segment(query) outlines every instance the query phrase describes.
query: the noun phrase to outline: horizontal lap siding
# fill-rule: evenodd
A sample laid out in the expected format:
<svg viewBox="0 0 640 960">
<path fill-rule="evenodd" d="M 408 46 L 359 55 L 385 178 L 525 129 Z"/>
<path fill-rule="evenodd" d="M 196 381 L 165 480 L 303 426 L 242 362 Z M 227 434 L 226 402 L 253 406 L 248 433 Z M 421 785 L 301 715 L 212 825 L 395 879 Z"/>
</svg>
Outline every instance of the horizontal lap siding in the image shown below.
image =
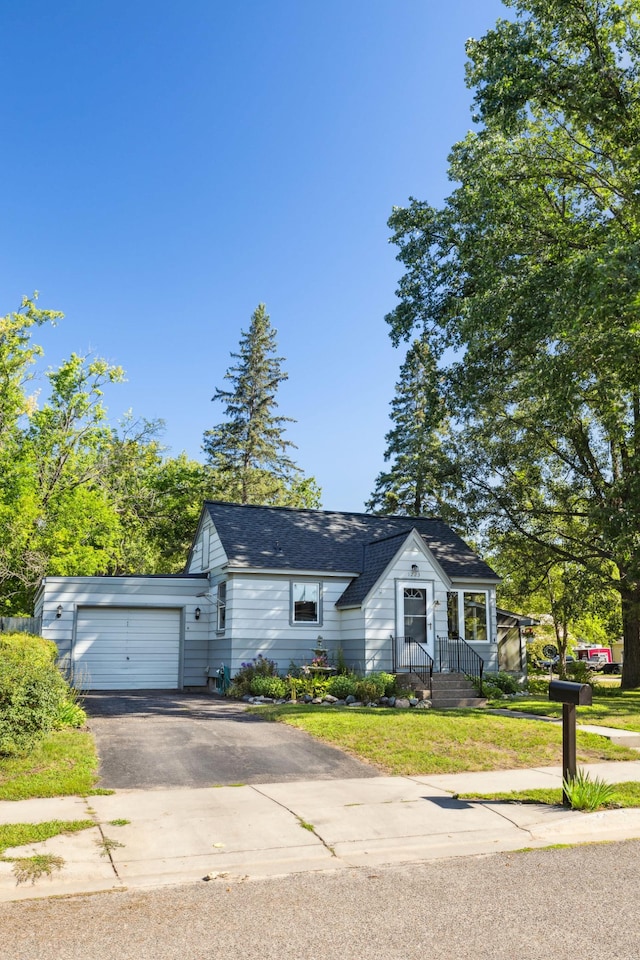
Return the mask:
<svg viewBox="0 0 640 960">
<path fill-rule="evenodd" d="M 231 668 L 234 673 L 241 664 L 260 654 L 276 661 L 280 672 L 286 673 L 292 661 L 296 663 L 311 662 L 319 634 L 323 639 L 323 644 L 333 658 L 341 641 L 341 616 L 334 606 L 348 584 L 347 580 L 325 580 L 321 578 L 249 576 L 233 574 L 229 579 L 227 586 L 227 632 L 232 642 Z M 290 583 L 291 579 L 322 583 L 322 624 L 290 624 Z"/>
<path fill-rule="evenodd" d="M 195 595 L 207 590 L 207 579 L 125 577 L 121 578 L 46 578 L 38 604 L 42 611 L 42 635 L 56 642 L 63 665 L 69 660 L 77 607 L 103 607 L 110 609 L 128 607 L 184 610 L 184 631 L 182 637 L 183 685 L 188 686 L 204 686 L 206 682 L 206 669 L 209 664 L 209 603 Z M 195 620 L 195 610 L 198 605 L 201 609 L 200 620 Z M 60 619 L 55 615 L 58 605 L 62 607 Z"/>
<path fill-rule="evenodd" d="M 349 608 L 340 610 L 341 624 L 341 644 L 346 662 L 349 667 L 359 672 L 365 672 L 365 636 L 364 617 L 361 608 Z"/>
<path fill-rule="evenodd" d="M 218 534 L 213 523 L 206 514 L 197 535 L 189 565 L 188 573 L 203 572 L 223 566 L 228 561 Z"/>
<path fill-rule="evenodd" d="M 396 616 L 396 580 L 404 580 L 431 581 L 434 586 L 434 599 L 441 601 L 435 608 L 435 628 L 436 636 L 442 630 L 447 630 L 446 606 L 446 588 L 437 569 L 417 546 L 410 544 L 401 554 L 371 595 L 364 606 L 366 646 L 366 670 L 393 670 L 392 638 L 397 635 Z M 411 576 L 411 566 L 417 564 L 420 575 L 416 578 Z"/>
</svg>

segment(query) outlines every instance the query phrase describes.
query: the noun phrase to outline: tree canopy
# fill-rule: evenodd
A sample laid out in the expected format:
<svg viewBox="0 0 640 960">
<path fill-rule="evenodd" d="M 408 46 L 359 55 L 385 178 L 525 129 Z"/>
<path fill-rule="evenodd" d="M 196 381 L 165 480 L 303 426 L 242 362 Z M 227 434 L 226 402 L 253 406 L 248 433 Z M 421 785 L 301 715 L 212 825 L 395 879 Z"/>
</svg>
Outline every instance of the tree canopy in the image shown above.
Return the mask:
<svg viewBox="0 0 640 960">
<path fill-rule="evenodd" d="M 607 569 L 622 602 L 625 651 L 622 683 L 624 687 L 640 686 L 640 194 L 640 6 L 636 0 L 505 0 L 515 17 L 501 21 L 481 39 L 468 41 L 467 83 L 474 89 L 477 129 L 452 148 L 449 174 L 456 187 L 440 209 L 416 200 L 392 213 L 390 224 L 405 271 L 398 290 L 400 302 L 388 318 L 394 343 L 420 332 L 440 367 L 440 395 L 456 425 L 448 453 L 461 472 L 460 500 L 491 531 L 526 538 L 531 548 L 552 552 L 559 562 L 579 564 L 586 572 Z"/>
</svg>

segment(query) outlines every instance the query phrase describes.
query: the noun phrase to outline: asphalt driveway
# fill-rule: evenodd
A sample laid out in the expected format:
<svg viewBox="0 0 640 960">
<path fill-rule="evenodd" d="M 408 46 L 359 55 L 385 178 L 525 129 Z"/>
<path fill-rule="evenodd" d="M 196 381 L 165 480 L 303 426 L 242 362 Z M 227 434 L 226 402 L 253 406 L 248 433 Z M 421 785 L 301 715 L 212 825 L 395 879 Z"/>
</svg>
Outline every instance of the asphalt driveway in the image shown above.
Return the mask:
<svg viewBox="0 0 640 960">
<path fill-rule="evenodd" d="M 247 712 L 246 705 L 205 694 L 158 691 L 95 691 L 87 694 L 83 704 L 89 715 L 89 726 L 96 739 L 100 761 L 101 787 L 111 789 L 136 789 L 266 783 L 302 780 L 318 780 L 375 777 L 379 775 L 376 769 L 315 740 L 305 733 L 283 724 L 270 722 Z"/>
</svg>

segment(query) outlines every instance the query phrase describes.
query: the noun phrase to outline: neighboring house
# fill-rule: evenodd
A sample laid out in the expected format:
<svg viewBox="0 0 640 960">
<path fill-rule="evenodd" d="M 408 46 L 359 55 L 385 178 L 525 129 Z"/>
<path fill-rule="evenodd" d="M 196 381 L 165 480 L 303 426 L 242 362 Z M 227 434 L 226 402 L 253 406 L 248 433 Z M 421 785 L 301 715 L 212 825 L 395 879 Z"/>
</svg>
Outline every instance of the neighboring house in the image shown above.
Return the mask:
<svg viewBox="0 0 640 960">
<path fill-rule="evenodd" d="M 419 645 L 443 669 L 449 668 L 443 651 L 449 638 L 462 638 L 481 656 L 488 671 L 499 668 L 495 590 L 500 578 L 441 520 L 206 502 L 183 575 L 107 577 L 46 577 L 37 593 L 35 614 L 42 617 L 42 635 L 57 642 L 61 654 L 87 689 L 174 688 L 205 685 L 224 664 L 233 673 L 245 662 L 260 654 L 275 660 L 283 674 L 294 664 L 309 662 L 320 639 L 332 659 L 340 647 L 347 664 L 360 671 L 407 669 L 406 651 Z"/>
</svg>

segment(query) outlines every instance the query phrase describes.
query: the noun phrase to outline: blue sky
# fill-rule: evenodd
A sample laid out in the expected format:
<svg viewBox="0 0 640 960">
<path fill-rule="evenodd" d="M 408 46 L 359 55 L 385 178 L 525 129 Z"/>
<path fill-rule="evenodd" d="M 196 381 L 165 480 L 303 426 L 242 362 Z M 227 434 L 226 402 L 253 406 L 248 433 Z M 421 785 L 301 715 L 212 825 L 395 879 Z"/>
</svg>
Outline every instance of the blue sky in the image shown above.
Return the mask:
<svg viewBox="0 0 640 960">
<path fill-rule="evenodd" d="M 135 416 L 166 421 L 164 441 L 171 452 L 201 458 L 202 432 L 221 420 L 221 406 L 210 401 L 257 303 L 266 302 L 290 379 L 279 390 L 279 413 L 296 419 L 287 432 L 299 466 L 321 484 L 325 509 L 362 510 L 383 462 L 389 407 L 403 354 L 391 346 L 383 316 L 393 307 L 400 268 L 385 225 L 392 208 L 413 196 L 438 204 L 450 190 L 446 175 L 448 149 L 470 129 L 471 92 L 464 86 L 465 38 L 484 34 L 506 11 L 498 0 L 325 0 L 218 3 L 214 0 L 90 0 L 20 0 L 0 8 L 1 129 L 0 314 L 16 308 L 22 295 L 39 289 L 41 306 L 64 311 L 65 320 L 35 338 L 46 348 L 42 371 L 75 352 L 91 351 L 125 367 L 127 383 L 111 388 L 105 398 L 113 421 L 131 407 Z"/>
</svg>

